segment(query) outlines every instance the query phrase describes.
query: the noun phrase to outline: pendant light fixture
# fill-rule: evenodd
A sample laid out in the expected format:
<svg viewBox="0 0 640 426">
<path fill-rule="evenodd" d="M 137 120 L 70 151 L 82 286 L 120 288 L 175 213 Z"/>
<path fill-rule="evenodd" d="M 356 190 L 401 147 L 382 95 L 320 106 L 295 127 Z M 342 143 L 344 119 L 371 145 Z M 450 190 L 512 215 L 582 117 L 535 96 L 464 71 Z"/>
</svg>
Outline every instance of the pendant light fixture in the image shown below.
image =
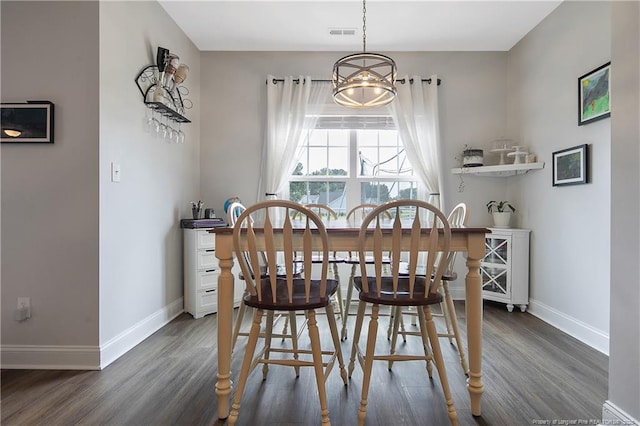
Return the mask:
<svg viewBox="0 0 640 426">
<path fill-rule="evenodd" d="M 394 60 L 382 54 L 366 52 L 366 0 L 363 0 L 363 49 L 362 53 L 351 54 L 340 59 L 334 64 L 332 81 L 334 90 L 333 95 L 335 102 L 346 107 L 361 108 L 380 106 L 390 103 L 394 99 L 397 92 L 395 87 L 397 71 Z"/>
</svg>

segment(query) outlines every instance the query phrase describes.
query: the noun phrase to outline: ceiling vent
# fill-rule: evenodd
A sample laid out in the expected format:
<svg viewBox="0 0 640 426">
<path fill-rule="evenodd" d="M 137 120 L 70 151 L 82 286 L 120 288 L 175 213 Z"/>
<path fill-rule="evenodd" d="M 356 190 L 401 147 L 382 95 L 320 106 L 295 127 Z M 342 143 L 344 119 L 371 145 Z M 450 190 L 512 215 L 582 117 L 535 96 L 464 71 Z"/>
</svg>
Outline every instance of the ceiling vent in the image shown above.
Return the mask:
<svg viewBox="0 0 640 426">
<path fill-rule="evenodd" d="M 356 28 L 329 28 L 329 34 L 333 36 L 354 36 L 356 33 Z"/>
</svg>

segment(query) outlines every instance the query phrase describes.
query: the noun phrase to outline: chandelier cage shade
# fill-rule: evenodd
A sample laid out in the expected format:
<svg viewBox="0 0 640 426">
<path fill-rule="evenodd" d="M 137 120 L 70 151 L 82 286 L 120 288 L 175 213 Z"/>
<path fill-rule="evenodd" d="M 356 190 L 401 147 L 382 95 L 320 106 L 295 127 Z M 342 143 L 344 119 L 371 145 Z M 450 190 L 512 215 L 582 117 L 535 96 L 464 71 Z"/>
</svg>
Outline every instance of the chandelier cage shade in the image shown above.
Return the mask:
<svg viewBox="0 0 640 426">
<path fill-rule="evenodd" d="M 362 108 L 379 106 L 387 104 L 393 100 L 397 92 L 395 85 L 397 74 L 397 69 L 394 60 L 381 54 L 363 52 L 346 56 L 340 59 L 334 64 L 333 77 L 333 94 L 335 102 L 346 107 Z"/>
<path fill-rule="evenodd" d="M 397 92 L 395 87 L 397 74 L 396 64 L 393 59 L 381 54 L 366 52 L 366 0 L 363 0 L 363 52 L 349 55 L 338 60 L 334 65 L 332 79 L 334 101 L 340 105 L 355 108 L 363 108 L 381 106 L 390 103 L 395 97 Z"/>
</svg>

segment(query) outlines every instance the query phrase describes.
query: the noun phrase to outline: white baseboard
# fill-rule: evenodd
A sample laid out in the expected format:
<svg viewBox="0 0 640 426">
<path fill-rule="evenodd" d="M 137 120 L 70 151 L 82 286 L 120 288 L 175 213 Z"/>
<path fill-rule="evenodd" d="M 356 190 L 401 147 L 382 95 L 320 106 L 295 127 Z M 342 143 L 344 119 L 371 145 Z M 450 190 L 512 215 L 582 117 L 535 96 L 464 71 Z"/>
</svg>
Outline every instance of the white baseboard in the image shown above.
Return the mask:
<svg viewBox="0 0 640 426">
<path fill-rule="evenodd" d="M 3 345 L 1 349 L 1 369 L 35 369 L 58 370 L 100 370 L 100 354 L 99 347 L 95 346 L 66 346 L 44 345 Z"/>
<path fill-rule="evenodd" d="M 640 425 L 640 421 L 633 418 L 614 404 L 607 400 L 603 405 L 602 424 L 617 425 Z"/>
<path fill-rule="evenodd" d="M 101 370 L 168 323 L 183 312 L 183 298 L 181 297 L 133 326 L 101 346 L 66 346 L 44 345 L 3 345 L 0 349 L 1 358 L 0 365 L 2 369 L 28 369 L 75 370 Z"/>
<path fill-rule="evenodd" d="M 154 313 L 107 342 L 100 347 L 100 369 L 104 368 L 110 364 L 175 318 L 183 312 L 183 297 L 180 298 Z"/>
<path fill-rule="evenodd" d="M 449 291 L 451 296 L 453 300 L 465 300 L 465 291 L 464 287 L 455 286 L 455 287 L 450 285 L 449 287 Z"/>
<path fill-rule="evenodd" d="M 535 316 L 566 333 L 606 355 L 609 355 L 609 335 L 583 322 L 534 299 L 530 299 L 527 311 Z M 464 287 L 459 287 L 450 286 L 450 293 L 454 300 L 465 300 L 465 291 Z"/>
<path fill-rule="evenodd" d="M 599 351 L 606 355 L 609 355 L 609 334 L 595 328 L 583 322 L 534 299 L 530 299 L 529 303 L 528 312 L 555 327 Z"/>
</svg>

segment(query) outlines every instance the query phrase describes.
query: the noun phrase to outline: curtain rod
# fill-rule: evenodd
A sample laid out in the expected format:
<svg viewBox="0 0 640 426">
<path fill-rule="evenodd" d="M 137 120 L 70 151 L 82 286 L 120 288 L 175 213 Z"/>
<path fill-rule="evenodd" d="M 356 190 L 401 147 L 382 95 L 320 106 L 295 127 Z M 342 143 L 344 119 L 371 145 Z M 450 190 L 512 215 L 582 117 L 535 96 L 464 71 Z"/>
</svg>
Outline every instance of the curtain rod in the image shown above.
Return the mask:
<svg viewBox="0 0 640 426">
<path fill-rule="evenodd" d="M 312 82 L 332 82 L 332 80 L 318 79 L 312 79 Z M 274 78 L 272 81 L 274 85 L 278 82 L 284 82 L 284 79 L 278 79 Z M 430 78 L 426 79 L 423 79 L 420 81 L 425 82 L 431 84 L 432 80 Z M 405 82 L 405 79 L 397 79 L 396 81 L 402 84 L 406 83 Z M 441 85 L 441 81 L 442 82 L 440 78 L 438 78 L 437 83 L 437 85 Z M 409 81 L 412 85 L 415 79 L 411 78 L 410 78 Z M 299 83 L 299 79 L 294 79 L 293 81 L 297 83 Z M 266 83 L 270 82 L 267 79 Z"/>
</svg>

